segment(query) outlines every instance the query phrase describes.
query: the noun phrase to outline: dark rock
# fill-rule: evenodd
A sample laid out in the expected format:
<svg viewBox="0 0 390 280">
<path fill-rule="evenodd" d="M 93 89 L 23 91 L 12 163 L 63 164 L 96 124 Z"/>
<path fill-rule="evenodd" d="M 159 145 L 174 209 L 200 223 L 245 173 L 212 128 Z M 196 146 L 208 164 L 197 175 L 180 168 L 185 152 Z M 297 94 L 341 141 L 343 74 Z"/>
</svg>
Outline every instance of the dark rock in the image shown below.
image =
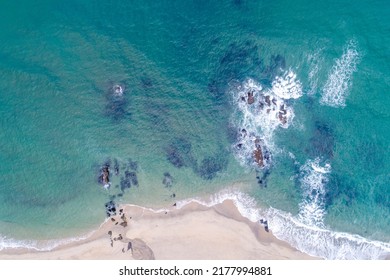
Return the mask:
<svg viewBox="0 0 390 280">
<path fill-rule="evenodd" d="M 112 162 L 110 158 L 109 158 L 107 159 L 106 159 L 103 165 L 103 167 L 105 167 L 110 168 L 112 164 Z"/>
<path fill-rule="evenodd" d="M 216 157 L 218 156 L 209 156 L 205 158 L 204 158 L 201 163 L 198 169 L 197 170 L 198 175 L 202 178 L 208 180 L 210 180 L 214 178 L 217 174 L 219 172 L 223 170 L 227 167 L 227 158 L 224 156 Z"/>
<path fill-rule="evenodd" d="M 138 164 L 137 162 L 132 160 L 133 159 L 128 159 L 128 167 L 129 169 L 134 171 L 137 172 L 138 170 Z"/>
<path fill-rule="evenodd" d="M 120 172 L 118 160 L 116 159 L 114 159 L 114 173 L 115 175 L 119 175 L 119 170 Z"/>
<path fill-rule="evenodd" d="M 247 98 L 247 103 L 250 105 L 254 103 L 255 101 L 253 93 L 253 91 L 250 91 L 247 93 L 248 97 L 247 95 L 248 100 Z"/>
<path fill-rule="evenodd" d="M 127 110 L 128 103 L 125 97 L 126 96 L 119 95 L 121 96 L 115 95 L 111 95 L 107 97 L 107 102 L 105 110 L 105 115 L 115 121 L 119 121 L 129 116 L 130 116 L 130 114 Z"/>
<path fill-rule="evenodd" d="M 253 156 L 255 163 L 259 166 L 257 167 L 263 168 L 264 166 L 264 161 L 262 148 L 260 144 L 260 140 L 258 139 L 256 139 L 255 142 L 255 148 L 253 152 Z"/>
<path fill-rule="evenodd" d="M 144 89 L 148 89 L 152 87 L 153 87 L 153 83 L 151 78 L 147 76 L 143 76 L 141 79 L 141 84 Z"/>
<path fill-rule="evenodd" d="M 269 151 L 267 150 L 265 150 L 264 153 L 264 160 L 267 162 L 269 162 L 271 158 L 271 155 Z"/>
<path fill-rule="evenodd" d="M 173 177 L 169 174 L 171 173 L 166 172 L 165 171 L 163 180 L 162 182 L 165 187 L 171 187 L 173 183 Z"/>
<path fill-rule="evenodd" d="M 175 138 L 168 146 L 166 149 L 166 156 L 168 161 L 173 165 L 178 168 L 185 167 L 189 167 L 193 166 L 194 162 L 194 160 L 191 154 L 191 144 L 187 139 L 183 138 Z"/>
<path fill-rule="evenodd" d="M 103 166 L 101 169 L 101 171 L 99 177 L 98 182 L 104 185 L 104 186 L 108 186 L 110 184 L 109 175 L 110 175 L 109 168 L 108 166 Z"/>
<path fill-rule="evenodd" d="M 264 166 L 263 156 L 262 151 L 260 145 L 258 148 L 257 146 L 253 153 L 254 160 L 257 165 L 261 168 L 265 167 Z"/>
<path fill-rule="evenodd" d="M 166 150 L 167 156 L 167 158 L 170 163 L 172 163 L 172 165 L 178 168 L 180 168 L 184 166 L 186 166 L 186 164 L 182 156 L 179 152 L 179 151 L 172 147 L 170 147 Z"/>
<path fill-rule="evenodd" d="M 311 146 L 307 151 L 312 158 L 319 157 L 324 157 L 328 159 L 333 158 L 334 142 L 334 138 L 332 129 L 326 124 L 318 121 L 315 124 L 315 128 L 314 135 L 311 137 L 310 142 Z"/>
<path fill-rule="evenodd" d="M 106 212 L 106 213 L 108 217 L 113 216 L 117 215 L 116 214 L 116 209 L 115 202 L 113 201 L 109 201 L 109 202 L 105 204 Z"/>
<path fill-rule="evenodd" d="M 219 91 L 218 84 L 216 80 L 211 80 L 213 81 L 209 82 L 208 87 L 207 85 L 208 89 L 208 90 L 211 94 L 216 96 L 217 94 L 218 96 Z"/>
<path fill-rule="evenodd" d="M 266 188 L 267 186 L 267 181 L 268 177 L 271 173 L 270 169 L 269 168 L 265 168 L 262 170 L 262 174 L 263 173 L 261 177 L 260 176 L 256 176 L 256 177 L 258 180 L 258 184 L 262 187 Z"/>
<path fill-rule="evenodd" d="M 219 61 L 219 65 L 214 77 L 208 85 L 208 89 L 216 104 L 225 104 L 228 102 L 227 89 L 233 81 L 238 81 L 252 75 L 257 77 L 263 70 L 263 63 L 260 57 L 259 45 L 253 40 L 245 40 L 247 41 L 242 41 L 231 43 L 221 57 Z"/>
<path fill-rule="evenodd" d="M 123 193 L 126 189 L 132 188 L 131 187 L 131 180 L 129 178 L 121 177 L 120 184 L 120 188 Z"/>
<path fill-rule="evenodd" d="M 136 173 L 132 171 L 125 171 L 125 180 L 130 181 L 131 181 L 131 184 L 135 186 L 138 186 L 138 181 Z"/>
<path fill-rule="evenodd" d="M 270 97 L 271 96 L 267 95 L 265 97 L 265 103 L 269 106 L 271 106 L 271 102 Z"/>
</svg>

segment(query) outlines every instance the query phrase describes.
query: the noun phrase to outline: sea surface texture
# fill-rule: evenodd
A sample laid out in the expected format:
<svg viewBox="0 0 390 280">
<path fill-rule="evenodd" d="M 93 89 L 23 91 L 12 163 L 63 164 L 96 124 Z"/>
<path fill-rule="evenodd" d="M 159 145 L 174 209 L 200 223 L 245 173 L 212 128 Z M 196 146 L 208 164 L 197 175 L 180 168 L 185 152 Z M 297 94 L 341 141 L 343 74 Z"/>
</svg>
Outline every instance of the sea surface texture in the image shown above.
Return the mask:
<svg viewBox="0 0 390 280">
<path fill-rule="evenodd" d="M 157 208 L 169 207 L 176 202 L 178 207 L 195 198 L 211 205 L 227 198 L 234 199 L 242 214 L 254 221 L 267 218 L 269 227 L 277 237 L 312 255 L 328 259 L 385 259 L 390 253 L 390 36 L 390 4 L 384 0 L 335 1 L 279 0 L 170 1 L 58 0 L 16 1 L 4 0 L 0 6 L 0 248 L 25 247 L 47 250 L 65 242 L 85 237 L 105 220 L 108 203 L 128 203 Z"/>
</svg>

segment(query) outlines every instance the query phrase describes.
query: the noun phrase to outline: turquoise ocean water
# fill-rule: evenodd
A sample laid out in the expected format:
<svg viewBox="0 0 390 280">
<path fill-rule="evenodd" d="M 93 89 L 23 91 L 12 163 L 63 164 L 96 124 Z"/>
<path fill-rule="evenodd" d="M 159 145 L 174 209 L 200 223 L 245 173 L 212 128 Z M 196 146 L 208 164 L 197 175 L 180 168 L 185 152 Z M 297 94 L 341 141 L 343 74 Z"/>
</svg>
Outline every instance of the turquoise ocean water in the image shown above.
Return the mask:
<svg viewBox="0 0 390 280">
<path fill-rule="evenodd" d="M 31 247 L 44 250 L 86 235 L 105 219 L 105 203 L 111 200 L 153 207 L 167 207 L 178 201 L 178 206 L 196 197 L 211 197 L 211 204 L 227 197 L 234 198 L 242 213 L 254 221 L 266 217 L 274 234 L 302 251 L 328 259 L 383 259 L 390 254 L 390 97 L 390 37 L 390 5 L 385 1 L 258 1 L 254 0 L 194 1 L 55 1 L 6 1 L 1 2 L 0 17 L 0 179 L 0 249 L 12 247 Z M 111 187 L 106 191 L 98 181 L 101 168 L 109 164 Z M 252 156 L 257 146 L 261 150 L 264 167 L 259 168 Z M 122 86 L 123 95 L 115 93 L 114 85 Z M 248 97 L 248 92 L 253 95 L 253 104 Z"/>
</svg>

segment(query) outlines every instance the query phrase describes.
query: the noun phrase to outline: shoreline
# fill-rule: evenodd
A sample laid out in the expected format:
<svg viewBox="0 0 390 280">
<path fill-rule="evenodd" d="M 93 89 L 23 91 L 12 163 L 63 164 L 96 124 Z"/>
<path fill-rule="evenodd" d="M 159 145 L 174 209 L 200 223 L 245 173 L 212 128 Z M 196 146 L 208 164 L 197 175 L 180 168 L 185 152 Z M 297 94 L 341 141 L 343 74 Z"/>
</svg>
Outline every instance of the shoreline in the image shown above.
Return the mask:
<svg viewBox="0 0 390 280">
<path fill-rule="evenodd" d="M 58 259 L 121 260 L 125 259 L 188 260 L 192 259 L 229 260 L 262 259 L 273 260 L 294 259 L 299 260 L 320 259 L 301 252 L 294 248 L 286 242 L 278 239 L 272 234 L 272 227 L 268 233 L 261 224 L 253 222 L 243 216 L 230 198 L 209 207 L 193 201 L 181 207 L 172 206 L 166 209 L 155 210 L 127 204 L 119 206 L 117 215 L 109 218 L 86 239 L 72 242 L 57 247 L 49 251 L 39 251 L 28 249 L 5 249 L 0 252 L 0 259 L 6 260 L 19 259 L 28 260 L 32 259 L 41 260 Z M 119 209 L 123 209 L 123 217 L 119 214 Z"/>
</svg>

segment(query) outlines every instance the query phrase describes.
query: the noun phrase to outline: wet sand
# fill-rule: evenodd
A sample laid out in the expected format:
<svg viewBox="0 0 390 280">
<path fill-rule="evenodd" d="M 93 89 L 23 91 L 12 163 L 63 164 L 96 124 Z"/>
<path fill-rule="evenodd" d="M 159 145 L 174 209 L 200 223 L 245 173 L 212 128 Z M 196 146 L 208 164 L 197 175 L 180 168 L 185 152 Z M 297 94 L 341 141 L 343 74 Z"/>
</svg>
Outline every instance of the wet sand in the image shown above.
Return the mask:
<svg viewBox="0 0 390 280">
<path fill-rule="evenodd" d="M 193 202 L 179 209 L 173 206 L 165 211 L 155 211 L 132 205 L 123 205 L 119 207 L 117 215 L 109 218 L 87 239 L 60 246 L 50 251 L 44 252 L 22 249 L 9 249 L 0 252 L 0 259 L 40 259 L 44 260 L 55 259 L 86 259 L 91 260 L 138 259 L 175 260 L 189 260 L 193 259 L 206 260 L 228 260 L 263 259 L 270 260 L 293 259 L 303 260 L 310 259 L 317 259 L 292 248 L 288 243 L 279 240 L 272 235 L 272 229 L 267 233 L 261 224 L 252 222 L 241 215 L 232 200 L 226 200 L 222 203 L 209 207 Z M 119 209 L 123 209 L 121 214 Z"/>
</svg>

